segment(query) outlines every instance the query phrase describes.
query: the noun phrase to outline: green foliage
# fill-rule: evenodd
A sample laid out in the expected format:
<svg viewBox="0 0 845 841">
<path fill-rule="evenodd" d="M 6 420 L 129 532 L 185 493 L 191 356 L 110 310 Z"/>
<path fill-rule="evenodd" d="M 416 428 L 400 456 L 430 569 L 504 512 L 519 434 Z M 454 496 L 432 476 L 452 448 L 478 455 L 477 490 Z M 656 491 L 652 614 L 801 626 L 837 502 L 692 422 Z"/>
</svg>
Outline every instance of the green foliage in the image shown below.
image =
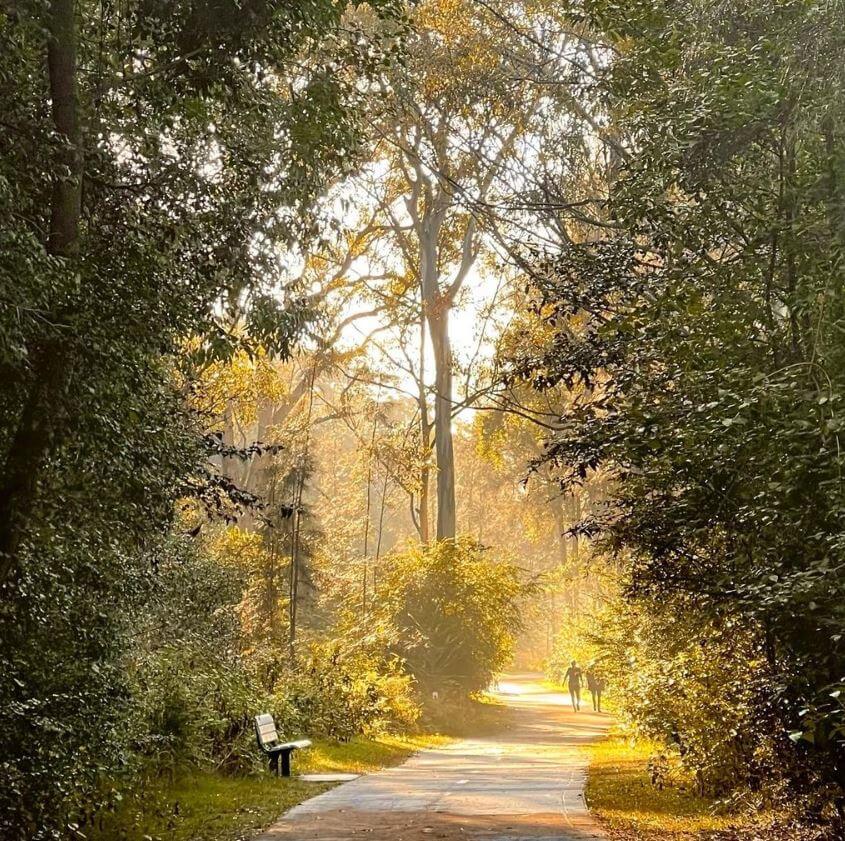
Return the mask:
<svg viewBox="0 0 845 841">
<path fill-rule="evenodd" d="M 304 660 L 297 663 L 296 669 L 281 677 L 278 681 L 274 700 L 278 707 L 289 712 L 282 720 L 285 733 L 293 738 L 298 733 L 306 733 L 321 737 L 347 741 L 356 735 L 405 730 L 412 726 L 419 716 L 419 710 L 413 699 L 412 682 L 395 660 L 387 660 L 370 646 L 349 646 L 337 641 L 311 644 Z"/>
<path fill-rule="evenodd" d="M 49 2 L 24 0 L 0 10 L 0 301 L 0 541 L 0 671 L 0 775 L 0 835 L 13 840 L 66 836 L 75 809 L 98 792 L 97 780 L 131 763 L 130 745 L 148 729 L 174 752 L 192 744 L 200 755 L 229 762 L 219 734 L 246 714 L 250 694 L 235 654 L 194 640 L 158 646 L 129 673 L 124 670 L 144 604 L 156 588 L 155 568 L 178 556 L 168 538 L 175 500 L 188 488 L 198 491 L 210 479 L 202 423 L 185 405 L 199 366 L 258 340 L 284 357 L 314 314 L 294 290 L 283 290 L 278 248 L 308 241 L 319 225 L 315 204 L 327 184 L 350 170 L 364 135 L 360 111 L 368 79 L 386 59 L 402 26 L 398 4 L 377 2 L 363 19 L 346 18 L 349 3 L 223 2 Z M 51 103 L 47 42 L 53 17 L 70 8 L 70 24 L 50 44 L 76 56 L 76 67 L 63 66 L 53 80 L 70 84 L 79 137 L 58 132 Z M 77 176 L 82 179 L 77 238 L 64 249 L 54 249 L 48 234 L 59 210 L 58 197 Z M 185 664 L 203 663 L 193 682 L 180 685 L 172 670 Z M 139 734 L 131 707 L 149 689 Z M 193 723 L 202 698 L 210 698 L 207 721 Z M 181 353 L 191 337 L 194 354 Z M 248 331 L 230 329 L 239 318 Z"/>
<path fill-rule="evenodd" d="M 718 798 L 737 790 L 776 794 L 783 778 L 788 741 L 779 721 L 777 710 L 767 696 L 772 690 L 765 661 L 757 654 L 755 633 L 733 618 L 690 623 L 671 610 L 617 600 L 606 607 L 593 624 L 588 643 L 599 653 L 601 671 L 609 679 L 621 720 L 637 738 L 658 742 L 669 756 L 676 758 L 694 779 L 697 794 Z"/>
<path fill-rule="evenodd" d="M 261 711 L 273 714 L 281 739 L 308 736 L 346 742 L 356 736 L 408 731 L 419 717 L 410 679 L 398 666 L 370 653 L 342 652 L 338 642 L 314 643 L 294 667 L 283 670 L 271 692 L 264 691 L 251 658 L 240 657 L 222 658 L 216 646 L 169 646 L 150 655 L 139 665 L 135 678 L 138 690 L 132 701 L 141 718 L 136 749 L 140 756 L 159 771 L 188 764 L 202 768 L 216 768 L 229 773 L 242 773 L 259 769 L 262 758 L 256 747 L 252 718 Z"/>
<path fill-rule="evenodd" d="M 245 663 L 236 658 L 225 659 L 210 644 L 202 646 L 169 646 L 146 656 L 137 665 L 136 680 L 139 689 L 133 698 L 135 714 L 141 717 L 139 738 L 136 743 L 137 752 L 162 769 L 190 762 L 202 767 L 213 766 L 229 771 L 246 771 L 255 767 L 256 757 L 252 720 L 256 710 L 269 706 L 269 701 Z"/>
<path fill-rule="evenodd" d="M 142 764 L 162 771 L 187 764 L 234 773 L 257 769 L 261 758 L 255 744 L 253 716 L 265 712 L 273 713 L 281 738 L 314 737 L 347 740 L 356 735 L 408 730 L 420 714 L 412 696 L 412 683 L 395 660 L 386 658 L 382 641 L 357 639 L 352 631 L 339 634 L 341 640 L 313 641 L 301 647 L 294 661 L 290 661 L 286 638 L 255 640 L 244 622 L 244 601 L 252 598 L 252 570 L 231 558 L 209 555 L 190 546 L 179 557 L 159 567 L 156 593 L 136 623 L 133 647 L 127 660 L 134 722 L 133 749 Z M 232 542 L 236 530 L 226 530 L 225 548 L 243 548 L 243 540 Z"/>
<path fill-rule="evenodd" d="M 379 583 L 378 596 L 386 621 L 393 631 L 393 647 L 424 690 L 447 691 L 450 687 L 464 693 L 480 691 L 488 686 L 494 674 L 509 661 L 520 622 L 517 602 L 522 592 L 518 571 L 512 563 L 492 559 L 479 543 L 465 537 L 454 542 L 446 540 L 430 546 L 415 545 L 406 552 L 388 558 L 386 571 Z"/>
<path fill-rule="evenodd" d="M 834 4 L 748 0 L 712 5 L 691 2 L 618 4 L 596 0 L 582 9 L 617 52 L 600 84 L 615 136 L 624 140 L 603 221 L 536 273 L 541 303 L 557 329 L 548 353 L 518 359 L 518 372 L 543 389 L 561 383 L 585 391 L 567 411 L 544 456 L 568 488 L 600 468 L 616 480 L 613 504 L 581 527 L 627 564 L 627 591 L 647 656 L 662 659 L 675 674 L 644 673 L 640 690 L 658 709 L 634 702 L 636 716 L 664 734 L 676 724 L 690 765 L 717 788 L 751 782 L 770 773 L 785 775 L 796 784 L 845 784 L 842 708 L 834 694 L 845 670 L 842 558 L 845 508 L 841 438 L 845 307 L 841 286 L 845 224 L 845 87 L 841 68 L 822 59 L 845 44 L 842 11 Z M 717 692 L 718 674 L 749 671 L 728 679 L 729 701 Z M 754 742 L 766 745 L 756 765 Z"/>
<path fill-rule="evenodd" d="M 42 809 L 60 810 L 59 821 L 71 819 L 68 813 L 81 802 L 80 793 L 96 790 L 98 777 L 124 765 L 130 734 L 131 691 L 119 661 L 129 643 L 129 630 L 122 620 L 127 610 L 137 607 L 146 589 L 147 559 L 125 553 L 81 531 L 72 545 L 57 544 L 50 556 L 56 566 L 27 564 L 20 578 L 16 602 L 2 606 L 4 634 L 0 646 L 0 669 L 5 677 L 0 683 L 0 743 L 3 753 L 0 770 L 6 783 L 0 796 L 0 827 L 7 838 L 39 837 Z"/>
<path fill-rule="evenodd" d="M 420 715 L 412 696 L 412 683 L 395 660 L 385 658 L 383 642 L 356 639 L 353 633 L 340 634 L 342 641 L 314 641 L 301 647 L 294 662 L 289 659 L 287 638 L 255 640 L 244 620 L 244 601 L 252 598 L 252 570 L 239 559 L 220 557 L 217 543 L 213 556 L 189 545 L 179 558 L 159 566 L 156 592 L 136 622 L 132 649 L 126 661 L 133 714 L 133 751 L 141 765 L 161 771 L 190 764 L 202 768 L 215 768 L 232 774 L 260 768 L 261 755 L 256 748 L 252 717 L 261 712 L 272 712 L 282 738 L 314 737 L 347 740 L 358 735 L 408 730 Z M 225 548 L 243 548 L 245 535 L 234 543 L 232 529 L 225 531 Z"/>
<path fill-rule="evenodd" d="M 204 553 L 193 541 L 175 539 L 170 557 L 160 560 L 146 603 L 138 608 L 131 619 L 131 635 L 121 665 L 127 677 L 131 715 L 127 721 L 126 747 L 132 760 L 128 776 L 142 768 L 156 768 L 160 773 L 188 763 L 201 767 L 216 767 L 229 772 L 249 770 L 257 766 L 251 717 L 268 705 L 268 697 L 247 658 L 241 652 L 241 632 L 235 608 L 245 584 L 231 566 L 222 565 Z"/>
</svg>

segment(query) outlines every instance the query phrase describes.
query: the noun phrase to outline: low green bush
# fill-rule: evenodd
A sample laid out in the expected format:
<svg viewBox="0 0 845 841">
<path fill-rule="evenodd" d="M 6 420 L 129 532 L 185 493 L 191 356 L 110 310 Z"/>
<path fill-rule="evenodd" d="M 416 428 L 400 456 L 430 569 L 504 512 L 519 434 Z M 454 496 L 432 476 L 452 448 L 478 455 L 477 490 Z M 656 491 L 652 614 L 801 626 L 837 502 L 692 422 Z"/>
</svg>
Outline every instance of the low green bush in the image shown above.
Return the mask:
<svg viewBox="0 0 845 841">
<path fill-rule="evenodd" d="M 277 721 L 291 737 L 297 732 L 344 741 L 356 735 L 408 729 L 419 718 L 419 709 L 413 698 L 413 681 L 403 671 L 399 661 L 363 647 L 347 649 L 338 641 L 311 644 L 306 658 L 278 682 L 273 701 L 282 714 Z"/>
<path fill-rule="evenodd" d="M 162 769 L 172 768 L 187 761 L 201 767 L 214 767 L 229 771 L 247 771 L 254 767 L 256 759 L 252 717 L 269 706 L 269 697 L 256 682 L 246 663 L 240 657 L 222 658 L 206 646 L 183 645 L 169 647 L 145 656 L 135 675 L 139 717 L 139 732 L 134 745 L 138 753 Z"/>
<path fill-rule="evenodd" d="M 515 635 L 520 627 L 518 600 L 523 591 L 517 568 L 509 562 L 495 559 L 476 541 L 470 538 L 461 538 L 455 542 L 442 541 L 430 546 L 416 545 L 387 559 L 378 592 L 384 624 L 393 629 L 393 651 L 402 658 L 424 692 L 468 694 L 486 689 L 494 675 L 512 658 Z"/>
</svg>

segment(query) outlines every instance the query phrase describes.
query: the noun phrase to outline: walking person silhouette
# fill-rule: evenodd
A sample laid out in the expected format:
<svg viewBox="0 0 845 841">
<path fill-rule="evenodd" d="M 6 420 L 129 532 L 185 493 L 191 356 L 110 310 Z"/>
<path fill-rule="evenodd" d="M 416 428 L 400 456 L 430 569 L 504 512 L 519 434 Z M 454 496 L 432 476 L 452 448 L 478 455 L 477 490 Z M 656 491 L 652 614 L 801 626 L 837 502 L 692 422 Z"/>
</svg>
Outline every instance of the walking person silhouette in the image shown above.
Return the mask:
<svg viewBox="0 0 845 841">
<path fill-rule="evenodd" d="M 572 660 L 570 665 L 564 677 L 564 681 L 568 683 L 568 685 L 573 711 L 577 712 L 580 711 L 581 699 L 581 689 L 583 681 L 582 671 L 575 660 Z"/>
<path fill-rule="evenodd" d="M 601 712 L 601 698 L 605 683 L 604 679 L 597 673 L 594 663 L 590 663 L 585 673 L 587 687 L 591 694 L 592 698 L 593 710 L 596 712 Z"/>
</svg>

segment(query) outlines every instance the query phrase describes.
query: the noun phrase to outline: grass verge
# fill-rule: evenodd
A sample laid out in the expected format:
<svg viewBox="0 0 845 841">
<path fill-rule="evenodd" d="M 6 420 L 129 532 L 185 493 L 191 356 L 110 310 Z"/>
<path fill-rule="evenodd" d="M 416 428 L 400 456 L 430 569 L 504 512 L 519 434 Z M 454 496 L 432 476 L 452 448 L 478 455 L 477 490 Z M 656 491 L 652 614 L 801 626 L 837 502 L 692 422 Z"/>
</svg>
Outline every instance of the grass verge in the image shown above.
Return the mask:
<svg viewBox="0 0 845 841">
<path fill-rule="evenodd" d="M 657 750 L 657 746 L 646 742 L 633 742 L 613 733 L 609 738 L 593 746 L 586 792 L 588 805 L 612 838 L 627 841 L 683 841 L 710 837 L 751 838 L 759 831 L 765 831 L 772 822 L 767 815 L 752 815 L 719 811 L 711 800 L 697 796 L 689 783 L 677 769 L 673 769 L 667 782 L 662 789 L 652 784 L 648 761 Z"/>
<path fill-rule="evenodd" d="M 94 827 L 83 828 L 84 837 L 90 841 L 242 841 L 269 825 L 292 806 L 331 787 L 324 784 L 305 783 L 295 778 L 277 779 L 267 774 L 244 777 L 234 777 L 186 767 L 176 772 L 171 780 L 161 777 L 147 778 L 137 790 L 123 799 L 115 810 L 97 816 Z M 355 739 L 347 743 L 316 742 L 312 748 L 295 754 L 293 761 L 296 773 L 319 772 L 361 773 L 400 763 L 417 750 L 449 743 L 449 737 L 438 735 L 413 735 Z"/>
<path fill-rule="evenodd" d="M 419 735 L 405 735 L 397 736 L 385 735 L 374 738 L 358 738 L 346 743 L 318 742 L 310 749 L 294 756 L 295 770 L 301 773 L 326 772 L 349 773 L 363 773 L 400 763 L 419 750 L 441 746 L 449 743 L 453 739 L 446 735 L 427 733 Z"/>
</svg>

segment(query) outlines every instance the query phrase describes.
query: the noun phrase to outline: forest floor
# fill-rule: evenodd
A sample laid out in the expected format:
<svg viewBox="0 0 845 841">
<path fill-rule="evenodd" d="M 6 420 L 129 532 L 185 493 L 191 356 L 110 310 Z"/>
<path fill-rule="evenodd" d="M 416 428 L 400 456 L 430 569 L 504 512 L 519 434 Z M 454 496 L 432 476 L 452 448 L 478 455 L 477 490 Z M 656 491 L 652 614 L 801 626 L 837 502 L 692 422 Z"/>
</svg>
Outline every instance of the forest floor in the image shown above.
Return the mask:
<svg viewBox="0 0 845 841">
<path fill-rule="evenodd" d="M 550 690 L 537 675 L 520 675 L 503 679 L 494 697 L 508 714 L 501 729 L 483 737 L 466 739 L 422 751 L 401 766 L 359 778 L 312 799 L 295 808 L 258 840 L 263 841 L 294 839 L 298 841 L 423 841 L 431 838 L 467 841 L 471 839 L 585 841 L 604 837 L 584 804 L 584 785 L 591 744 L 603 738 L 611 720 L 609 716 L 588 712 L 572 713 L 568 696 Z"/>
</svg>

